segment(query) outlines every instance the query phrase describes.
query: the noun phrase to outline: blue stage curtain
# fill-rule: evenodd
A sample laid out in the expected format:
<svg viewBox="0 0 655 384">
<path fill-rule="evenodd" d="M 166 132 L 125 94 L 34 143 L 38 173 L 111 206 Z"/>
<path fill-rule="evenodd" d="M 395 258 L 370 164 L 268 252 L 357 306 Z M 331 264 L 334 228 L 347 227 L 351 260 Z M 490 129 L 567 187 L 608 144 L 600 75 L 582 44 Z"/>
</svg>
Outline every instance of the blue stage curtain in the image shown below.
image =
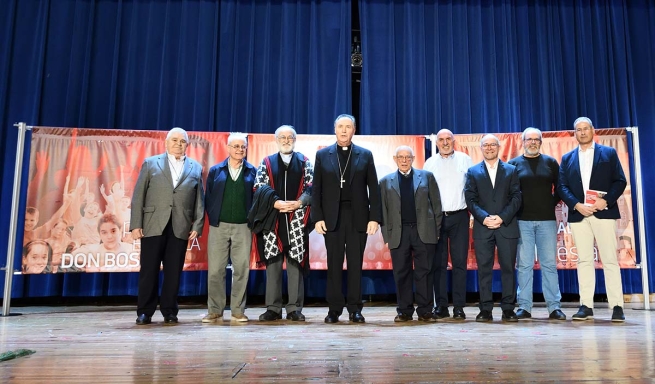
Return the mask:
<svg viewBox="0 0 655 384">
<path fill-rule="evenodd" d="M 572 129 L 572 122 L 579 116 L 589 116 L 597 127 L 641 126 L 641 161 L 645 168 L 644 176 L 648 175 L 648 164 L 655 162 L 652 131 L 655 124 L 655 3 L 651 1 L 527 1 L 393 1 L 359 0 L 363 61 L 359 131 L 364 134 L 430 134 L 447 127 L 455 133 L 518 132 L 531 125 L 546 131 Z M 655 180 L 644 177 L 646 228 L 652 227 L 655 214 Z M 625 293 L 641 292 L 641 273 L 636 270 L 622 272 Z M 560 271 L 562 292 L 577 293 L 577 281 L 574 271 Z M 655 258 L 649 257 L 651 288 L 652 293 Z M 598 272 L 599 292 L 604 292 L 603 275 Z M 648 231 L 647 243 L 654 244 L 655 231 Z"/>
<path fill-rule="evenodd" d="M 351 112 L 350 47 L 351 25 L 351 2 L 343 0 L 312 2 L 307 1 L 169 0 L 2 0 L 0 16 L 0 148 L 4 159 L 0 171 L 0 233 L 8 234 L 17 132 L 11 125 L 23 120 L 30 125 L 153 130 L 167 130 L 177 125 L 191 131 L 238 131 L 252 133 L 271 133 L 282 124 L 293 124 L 299 133 L 325 133 L 331 131 L 333 118 L 340 113 Z M 100 274 L 83 275 L 15 276 L 11 297 L 137 295 L 136 273 Z M 181 282 L 181 295 L 206 295 L 206 272 L 185 272 Z M 23 182 L 25 192 L 29 157 L 26 151 Z M 7 236 L 0 235 L 0 253 L 7 249 Z M 19 220 L 19 245 L 22 240 L 23 203 Z M 20 268 L 21 258 L 16 254 L 14 268 Z"/>
</svg>

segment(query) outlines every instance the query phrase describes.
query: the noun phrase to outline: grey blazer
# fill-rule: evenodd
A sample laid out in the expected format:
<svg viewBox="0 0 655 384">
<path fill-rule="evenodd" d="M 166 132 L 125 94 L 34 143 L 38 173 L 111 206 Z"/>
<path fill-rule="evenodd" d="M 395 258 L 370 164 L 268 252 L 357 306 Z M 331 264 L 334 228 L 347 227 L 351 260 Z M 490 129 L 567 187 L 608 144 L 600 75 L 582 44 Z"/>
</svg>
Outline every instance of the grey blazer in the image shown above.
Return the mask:
<svg viewBox="0 0 655 384">
<path fill-rule="evenodd" d="M 144 237 L 157 236 L 161 235 L 171 217 L 174 234 L 177 238 L 187 240 L 191 231 L 196 231 L 201 235 L 204 224 L 204 195 L 202 179 L 202 168 L 199 163 L 189 157 L 185 158 L 183 171 L 177 186 L 173 188 L 171 171 L 166 153 L 144 159 L 132 196 L 130 230 L 142 228 Z"/>
<path fill-rule="evenodd" d="M 418 233 L 422 242 L 428 244 L 434 244 L 438 242 L 442 217 L 442 212 L 439 189 L 435 177 L 431 172 L 412 168 L 415 201 Z M 397 248 L 400 244 L 402 228 L 401 209 L 401 202 L 398 170 L 381 178 L 380 184 L 383 218 L 381 229 L 384 241 L 388 244 L 389 249 Z"/>
</svg>

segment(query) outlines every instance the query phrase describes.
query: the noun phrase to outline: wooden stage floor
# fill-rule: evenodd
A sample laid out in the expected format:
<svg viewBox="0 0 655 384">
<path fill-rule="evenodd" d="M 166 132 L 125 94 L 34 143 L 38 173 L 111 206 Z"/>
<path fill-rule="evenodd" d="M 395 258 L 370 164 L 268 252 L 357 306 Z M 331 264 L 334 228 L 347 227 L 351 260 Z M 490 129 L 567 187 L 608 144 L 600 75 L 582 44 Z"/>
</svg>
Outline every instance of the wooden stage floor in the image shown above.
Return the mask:
<svg viewBox="0 0 655 384">
<path fill-rule="evenodd" d="M 432 323 L 394 323 L 395 308 L 391 306 L 364 307 L 367 324 L 348 324 L 347 315 L 342 315 L 340 324 L 328 325 L 323 322 L 327 309 L 323 307 L 305 307 L 306 323 L 294 323 L 284 320 L 272 323 L 263 323 L 256 320 L 264 310 L 260 307 L 246 309 L 251 321 L 244 324 L 225 322 L 207 325 L 200 322 L 206 310 L 199 307 L 181 308 L 179 325 L 165 326 L 159 312 L 153 318 L 153 325 L 135 326 L 135 312 L 133 307 L 34 307 L 12 308 L 12 313 L 21 312 L 22 316 L 0 317 L 0 353 L 24 348 L 36 351 L 33 355 L 0 362 L 0 382 L 85 383 L 215 382 L 267 383 L 272 382 L 355 382 L 378 383 L 395 382 L 655 382 L 654 312 L 626 308 L 626 323 L 611 323 L 607 304 L 597 304 L 595 321 L 573 322 L 569 319 L 577 308 L 563 308 L 569 320 L 562 322 L 548 321 L 546 308 L 533 308 L 534 320 L 515 323 L 500 322 L 500 308 L 494 308 L 494 323 L 475 323 L 474 318 L 478 311 L 475 307 L 466 307 L 467 320 L 463 322 L 443 321 Z"/>
</svg>

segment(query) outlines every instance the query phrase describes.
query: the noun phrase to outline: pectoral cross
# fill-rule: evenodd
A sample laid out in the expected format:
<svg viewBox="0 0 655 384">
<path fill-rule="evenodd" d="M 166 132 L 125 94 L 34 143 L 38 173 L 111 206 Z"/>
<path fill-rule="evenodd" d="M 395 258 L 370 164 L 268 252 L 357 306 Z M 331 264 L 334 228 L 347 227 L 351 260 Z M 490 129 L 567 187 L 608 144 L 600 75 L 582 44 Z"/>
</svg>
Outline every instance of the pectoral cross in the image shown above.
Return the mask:
<svg viewBox="0 0 655 384">
<path fill-rule="evenodd" d="M 343 184 L 345 181 L 343 177 L 341 177 L 340 182 L 340 186 L 341 190 L 343 188 Z"/>
</svg>

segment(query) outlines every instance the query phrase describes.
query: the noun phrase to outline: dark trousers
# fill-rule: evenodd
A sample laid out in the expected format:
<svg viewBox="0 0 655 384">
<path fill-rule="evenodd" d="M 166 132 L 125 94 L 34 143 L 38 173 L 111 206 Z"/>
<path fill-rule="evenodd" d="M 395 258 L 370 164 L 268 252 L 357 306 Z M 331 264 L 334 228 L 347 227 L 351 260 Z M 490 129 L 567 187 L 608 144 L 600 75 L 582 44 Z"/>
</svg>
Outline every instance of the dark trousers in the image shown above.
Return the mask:
<svg viewBox="0 0 655 384">
<path fill-rule="evenodd" d="M 498 248 L 498 258 L 501 270 L 502 295 L 501 306 L 502 310 L 514 309 L 516 286 L 514 269 L 515 269 L 518 238 L 505 238 L 498 231 L 494 231 L 492 237 L 485 239 L 474 239 L 475 245 L 476 258 L 478 266 L 478 275 L 480 298 L 480 310 L 487 310 L 491 311 L 493 307 L 492 281 L 494 258 L 494 249 Z"/>
<path fill-rule="evenodd" d="M 414 312 L 414 298 L 417 305 L 416 311 L 419 317 L 432 311 L 432 272 L 433 256 L 435 249 L 435 244 L 426 244 L 421 241 L 415 224 L 402 226 L 401 240 L 398 248 L 390 250 L 396 287 L 398 307 L 396 312 L 412 316 Z M 413 295 L 413 285 L 417 291 Z"/>
<path fill-rule="evenodd" d="M 467 210 L 463 210 L 450 216 L 443 215 L 439 240 L 436 247 L 436 253 L 433 270 L 434 296 L 437 305 L 447 307 L 448 303 L 447 276 L 447 267 L 449 251 L 452 263 L 452 294 L 454 307 L 464 307 L 466 304 L 466 292 L 467 262 L 469 242 L 469 215 Z"/>
<path fill-rule="evenodd" d="M 160 267 L 163 263 L 163 277 L 161 295 L 159 302 L 162 315 L 177 315 L 178 311 L 177 299 L 179 287 L 180 276 L 183 269 L 185 256 L 188 240 L 183 240 L 175 237 L 172 227 L 172 222 L 170 219 L 161 236 L 145 237 L 141 239 L 141 250 L 137 310 L 138 315 L 144 314 L 150 316 L 154 315 L 157 305 Z"/>
<path fill-rule="evenodd" d="M 324 236 L 327 253 L 327 269 L 326 298 L 330 310 L 340 315 L 343 311 L 343 307 L 347 304 L 347 311 L 351 313 L 362 310 L 361 277 L 362 271 L 363 255 L 368 235 L 364 232 L 359 232 L 354 228 L 352 208 L 342 205 L 335 230 L 327 232 Z M 342 283 L 344 252 L 347 260 L 347 299 L 343 298 Z"/>
</svg>

